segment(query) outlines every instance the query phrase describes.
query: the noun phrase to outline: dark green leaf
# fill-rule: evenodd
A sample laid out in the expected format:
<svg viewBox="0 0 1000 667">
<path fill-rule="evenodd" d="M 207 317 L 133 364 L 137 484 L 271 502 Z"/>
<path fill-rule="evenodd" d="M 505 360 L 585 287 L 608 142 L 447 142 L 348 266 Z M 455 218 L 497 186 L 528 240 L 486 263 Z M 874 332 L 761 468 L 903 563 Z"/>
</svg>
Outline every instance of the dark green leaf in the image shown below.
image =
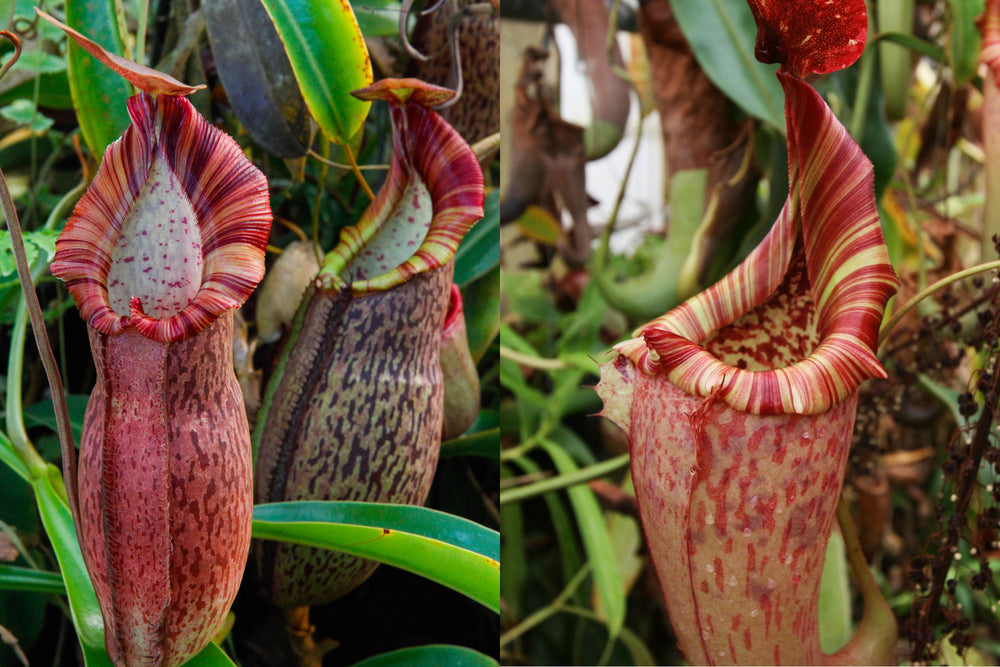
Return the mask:
<svg viewBox="0 0 1000 667">
<path fill-rule="evenodd" d="M 776 66 L 761 64 L 754 56 L 756 25 L 746 0 L 689 0 L 672 2 L 671 5 L 678 22 L 706 75 L 734 102 L 749 114 L 765 121 L 781 134 L 785 131 L 783 93 L 775 75 Z"/>
<path fill-rule="evenodd" d="M 466 333 L 472 358 L 478 363 L 482 358 L 499 333 L 500 323 L 500 268 L 498 264 L 487 274 L 467 284 L 461 289 L 466 327 Z"/>
<path fill-rule="evenodd" d="M 46 426 L 54 431 L 58 431 L 51 399 L 46 399 L 30 406 L 23 411 L 24 416 L 30 424 Z M 68 394 L 66 398 L 75 443 L 81 442 L 83 422 L 89 396 L 81 394 Z"/>
<path fill-rule="evenodd" d="M 211 641 L 202 651 L 188 661 L 184 663 L 184 667 L 235 667 L 235 663 L 226 654 L 219 646 Z"/>
<path fill-rule="evenodd" d="M 25 591 L 48 594 L 63 595 L 66 591 L 62 577 L 59 573 L 36 570 L 29 568 L 10 565 L 0 564 L 0 589 Z"/>
<path fill-rule="evenodd" d="M 465 647 L 446 645 L 430 645 L 406 648 L 375 656 L 354 664 L 354 667 L 437 667 L 445 665 L 452 667 L 489 667 L 499 665 L 494 659 L 479 652 Z"/>
<path fill-rule="evenodd" d="M 499 190 L 495 190 L 486 197 L 484 204 L 484 217 L 476 223 L 462 241 L 455 255 L 455 265 L 454 282 L 461 287 L 484 275 L 498 265 L 500 260 L 499 241 L 499 210 L 500 194 Z"/>
<path fill-rule="evenodd" d="M 440 455 L 442 458 L 456 456 L 478 456 L 495 459 L 500 455 L 500 429 L 497 427 L 489 430 L 473 433 L 466 433 L 459 437 L 442 443 Z"/>
<path fill-rule="evenodd" d="M 956 85 L 961 86 L 971 81 L 977 72 L 982 42 L 981 34 L 975 22 L 984 12 L 985 0 L 949 0 L 950 16 L 948 44 L 948 51 Z"/>
<path fill-rule="evenodd" d="M 297 157 L 307 154 L 310 130 L 309 115 L 290 63 L 273 24 L 262 4 L 256 1 L 232 0 L 214 0 L 203 5 L 208 33 L 211 40 L 213 57 L 228 98 L 237 116 L 252 139 L 274 155 L 285 158 Z"/>
<path fill-rule="evenodd" d="M 460 592 L 494 610 L 499 612 L 499 533 L 463 518 L 422 507 L 374 503 L 301 501 L 259 505 L 254 508 L 253 535 L 259 539 L 271 539 L 336 550 L 390 564 L 428 578 Z"/>
</svg>

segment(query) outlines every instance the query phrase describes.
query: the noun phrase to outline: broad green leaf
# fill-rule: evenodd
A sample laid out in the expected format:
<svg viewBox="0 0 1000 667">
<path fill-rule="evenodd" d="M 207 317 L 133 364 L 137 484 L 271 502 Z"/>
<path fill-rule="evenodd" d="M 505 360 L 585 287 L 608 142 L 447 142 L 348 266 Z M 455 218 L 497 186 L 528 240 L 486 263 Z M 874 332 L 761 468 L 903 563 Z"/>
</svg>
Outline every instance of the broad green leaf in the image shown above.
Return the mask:
<svg viewBox="0 0 1000 667">
<path fill-rule="evenodd" d="M 950 17 L 948 39 L 948 48 L 949 60 L 954 74 L 955 84 L 961 86 L 971 81 L 977 73 L 982 42 L 982 37 L 975 21 L 984 13 L 985 0 L 949 0 Z"/>
<path fill-rule="evenodd" d="M 466 235 L 459 246 L 455 256 L 454 283 L 462 287 L 486 274 L 500 263 L 499 240 L 499 212 L 500 194 L 499 190 L 495 190 L 485 197 L 484 208 L 484 217 L 476 223 Z"/>
<path fill-rule="evenodd" d="M 452 667 L 489 667 L 498 665 L 495 659 L 469 648 L 450 645 L 428 645 L 426 646 L 410 647 L 375 656 L 356 663 L 353 667 L 438 667 L 445 665 Z"/>
<path fill-rule="evenodd" d="M 785 132 L 783 93 L 775 75 L 776 66 L 761 64 L 754 56 L 756 25 L 746 0 L 672 0 L 671 5 L 678 22 L 696 57 L 709 79 L 735 103 L 749 114 L 765 121 L 781 134 Z"/>
<path fill-rule="evenodd" d="M 259 539 L 272 539 L 339 551 L 389 564 L 425 577 L 449 587 L 499 612 L 499 533 L 463 518 L 422 507 L 374 503 L 346 502 L 298 501 L 259 505 L 254 508 L 253 536 Z"/>
<path fill-rule="evenodd" d="M 373 80 L 369 55 L 356 19 L 348 3 L 325 0 L 262 0 L 282 40 L 306 103 L 325 136 L 336 144 L 346 143 L 357 133 L 367 115 L 370 104 L 354 98 L 350 93 L 371 84 Z"/>
<path fill-rule="evenodd" d="M 55 250 L 55 242 L 58 236 L 58 232 L 54 230 L 32 230 L 23 233 L 27 259 L 30 265 L 34 265 L 41 255 L 46 263 L 51 260 Z M 15 276 L 16 268 L 9 234 L 2 234 L 0 238 L 0 276 Z"/>
<path fill-rule="evenodd" d="M 40 49 L 36 49 L 23 54 L 18 61 L 14 68 L 23 68 L 29 71 L 42 74 L 49 74 L 64 71 L 67 65 L 65 60 L 53 54 L 48 53 Z"/>
<path fill-rule="evenodd" d="M 0 563 L 0 589 L 26 591 L 47 594 L 61 595 L 65 593 L 65 587 L 61 575 L 55 572 L 35 570 L 30 568 L 8 565 Z"/>
<path fill-rule="evenodd" d="M 86 142 L 95 157 L 100 158 L 108 145 L 122 134 L 129 123 L 125 102 L 133 93 L 132 86 L 119 75 L 100 63 L 71 40 L 68 40 L 69 82 L 77 118 Z M 112 53 L 122 56 L 124 51 L 113 0 L 66 0 L 66 24 L 88 37 Z"/>
<path fill-rule="evenodd" d="M 592 568 L 595 588 L 599 597 L 610 636 L 615 639 L 623 628 L 626 609 L 625 594 L 614 550 L 601 508 L 592 490 L 587 485 L 576 485 L 566 490 L 574 511 L 587 556 Z M 541 445 L 552 460 L 559 475 L 577 471 L 577 465 L 561 445 L 553 441 L 542 440 Z M 563 428 L 557 434 L 565 437 L 577 437 Z"/>
<path fill-rule="evenodd" d="M 247 2 L 240 0 L 215 0 L 202 6 L 218 74 L 225 87 L 227 98 L 250 137 L 272 154 L 283 158 L 300 157 L 308 152 L 310 121 L 305 102 L 298 87 L 288 58 L 267 12 L 259 2 Z"/>
</svg>

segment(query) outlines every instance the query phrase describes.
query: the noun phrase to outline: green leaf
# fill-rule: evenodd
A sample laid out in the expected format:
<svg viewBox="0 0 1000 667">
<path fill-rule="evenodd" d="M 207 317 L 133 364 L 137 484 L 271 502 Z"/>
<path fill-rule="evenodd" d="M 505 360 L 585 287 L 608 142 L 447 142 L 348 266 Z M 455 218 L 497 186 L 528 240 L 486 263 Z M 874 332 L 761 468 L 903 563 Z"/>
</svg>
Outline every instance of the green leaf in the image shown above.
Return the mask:
<svg viewBox="0 0 1000 667">
<path fill-rule="evenodd" d="M 948 43 L 949 60 L 953 70 L 956 86 L 962 86 L 971 81 L 977 73 L 982 42 L 982 37 L 976 25 L 976 19 L 983 14 L 986 0 L 949 0 L 950 16 Z"/>
<path fill-rule="evenodd" d="M 224 84 L 227 98 L 250 137 L 273 155 L 284 158 L 298 157 L 307 154 L 311 122 L 302 96 L 283 46 L 265 9 L 259 2 L 246 2 L 242 0 L 214 0 L 203 5 L 206 25 L 212 46 L 212 53 L 219 77 Z"/>
<path fill-rule="evenodd" d="M 485 275 L 467 284 L 461 289 L 466 326 L 466 333 L 472 358 L 478 362 L 482 359 L 499 333 L 500 327 L 500 268 L 498 264 Z"/>
<path fill-rule="evenodd" d="M 254 508 L 253 536 L 259 539 L 272 539 L 339 551 L 389 564 L 420 575 L 449 587 L 499 612 L 499 533 L 463 518 L 422 507 L 375 503 L 345 502 L 298 501 L 259 505 Z"/>
<path fill-rule="evenodd" d="M 70 605 L 72 618 L 80 643 L 88 667 L 112 667 L 104 646 L 104 627 L 98 602 L 84 564 L 83 557 L 77 540 L 60 473 L 55 467 L 50 465 L 47 469 L 48 474 L 32 481 L 40 514 L 62 572 Z"/>
<path fill-rule="evenodd" d="M 184 663 L 184 667 L 235 667 L 235 664 L 223 650 L 213 642 L 209 642 L 207 646 L 194 657 Z"/>
<path fill-rule="evenodd" d="M 455 256 L 454 283 L 462 287 L 486 274 L 499 264 L 500 259 L 499 240 L 499 214 L 500 190 L 494 190 L 484 200 L 484 217 L 474 225 L 461 242 Z"/>
<path fill-rule="evenodd" d="M 23 233 L 27 260 L 31 266 L 42 256 L 46 263 L 50 261 L 55 252 L 55 242 L 58 236 L 58 232 L 54 230 L 36 230 Z M 0 276 L 15 276 L 16 268 L 9 234 L 2 234 L 0 238 Z M 0 116 L 4 112 L 0 110 Z"/>
<path fill-rule="evenodd" d="M 122 134 L 129 123 L 125 102 L 133 93 L 132 86 L 119 75 L 100 63 L 70 39 L 68 50 L 70 88 L 78 121 L 88 147 L 95 156 L 101 157 L 108 145 Z M 116 55 L 125 55 L 113 0 L 67 0 L 65 9 L 67 24 Z"/>
<path fill-rule="evenodd" d="M 756 25 L 746 0 L 674 0 L 671 5 L 678 22 L 696 57 L 709 79 L 735 103 L 749 114 L 765 121 L 781 134 L 785 131 L 783 93 L 775 75 L 776 65 L 763 65 L 754 57 Z"/>
<path fill-rule="evenodd" d="M 46 594 L 63 595 L 66 591 L 62 577 L 59 573 L 36 570 L 30 568 L 0 564 L 0 589 L 26 591 Z"/>
<path fill-rule="evenodd" d="M 0 433 L 0 460 L 23 479 L 29 482 L 31 481 L 31 476 L 27 468 L 20 457 L 15 450 L 13 444 L 4 434 Z"/>
<path fill-rule="evenodd" d="M 283 42 L 297 80 L 308 107 L 326 137 L 337 144 L 345 143 L 357 133 L 367 115 L 370 104 L 354 98 L 350 93 L 373 83 L 371 65 L 361 31 L 348 3 L 325 0 L 262 0 Z"/>
<path fill-rule="evenodd" d="M 23 414 L 30 425 L 39 425 L 47 427 L 54 431 L 58 431 L 51 399 L 47 399 L 33 404 L 24 410 Z M 68 394 L 66 400 L 75 443 L 80 443 L 82 439 L 82 430 L 84 418 L 89 396 L 82 394 Z"/>
<path fill-rule="evenodd" d="M 398 31 L 399 14 L 401 10 L 400 3 L 393 0 L 385 1 L 372 0 L 365 2 L 351 2 L 352 8 L 355 13 L 361 32 L 367 37 L 385 36 L 396 35 Z"/>
<path fill-rule="evenodd" d="M 456 456 L 478 456 L 495 459 L 500 455 L 500 428 L 496 428 L 473 433 L 466 433 L 461 436 L 442 443 L 440 454 L 441 458 Z"/>
<path fill-rule="evenodd" d="M 626 608 L 625 595 L 614 549 L 601 508 L 592 490 L 586 485 L 575 485 L 566 490 L 576 516 L 583 544 L 593 571 L 594 585 L 605 615 L 609 634 L 613 638 L 617 638 L 624 624 Z M 561 445 L 553 441 L 543 440 L 541 445 L 552 460 L 558 474 L 569 474 L 578 470 L 577 465 Z M 563 438 L 576 438 L 574 434 L 561 427 L 556 434 Z"/>
<path fill-rule="evenodd" d="M 30 127 L 33 132 L 40 133 L 50 128 L 54 123 L 53 119 L 46 116 L 37 110 L 34 104 L 30 101 L 26 99 L 19 99 L 0 109 L 0 116 L 18 124 Z"/>
<path fill-rule="evenodd" d="M 851 612 L 852 602 L 844 540 L 840 531 L 834 530 L 831 534 L 827 546 L 819 594 L 819 638 L 824 653 L 831 654 L 842 648 L 850 640 L 852 633 Z"/>
<path fill-rule="evenodd" d="M 60 72 L 66 70 L 67 66 L 66 61 L 60 57 L 38 49 L 24 53 L 18 61 L 15 67 L 24 69 L 32 72 L 44 74 L 50 74 Z"/>
<path fill-rule="evenodd" d="M 451 667 L 483 667 L 499 665 L 494 659 L 470 648 L 448 645 L 428 645 L 424 646 L 406 648 L 386 653 L 369 658 L 355 664 L 354 667 L 438 667 L 442 665 L 447 665 Z"/>
</svg>

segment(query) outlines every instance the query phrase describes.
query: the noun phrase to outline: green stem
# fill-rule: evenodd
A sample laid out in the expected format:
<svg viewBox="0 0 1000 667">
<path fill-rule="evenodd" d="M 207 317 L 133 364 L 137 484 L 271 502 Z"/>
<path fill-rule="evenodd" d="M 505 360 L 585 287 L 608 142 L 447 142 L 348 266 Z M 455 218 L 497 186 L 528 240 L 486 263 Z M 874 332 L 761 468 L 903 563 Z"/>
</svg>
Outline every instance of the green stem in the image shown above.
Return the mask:
<svg viewBox="0 0 1000 667">
<path fill-rule="evenodd" d="M 6 429 L 11 442 L 32 478 L 38 478 L 45 474 L 45 462 L 32 444 L 28 436 L 23 419 L 22 391 L 23 363 L 27 326 L 27 313 L 23 299 L 18 305 L 14 324 L 12 328 L 6 380 L 6 402 L 5 407 Z"/>
<path fill-rule="evenodd" d="M 504 491 L 500 491 L 500 505 L 519 502 L 550 492 L 563 489 L 597 479 L 627 467 L 630 460 L 629 454 L 624 454 L 602 462 L 580 469 L 572 473 L 561 475 Z"/>
<path fill-rule="evenodd" d="M 530 615 L 520 623 L 501 635 L 500 642 L 501 648 L 561 611 L 565 604 L 590 573 L 591 567 L 589 563 L 581 568 L 568 583 L 561 593 L 548 605 Z"/>
<path fill-rule="evenodd" d="M 560 370 L 568 368 L 569 364 L 559 359 L 550 359 L 526 354 L 504 345 L 500 345 L 500 357 L 530 368 L 544 370 Z"/>
<path fill-rule="evenodd" d="M 883 344 L 892 330 L 906 314 L 921 302 L 935 292 L 951 284 L 983 272 L 994 270 L 1000 270 L 1000 259 L 989 262 L 979 264 L 957 272 L 939 280 L 923 289 L 915 295 L 886 321 L 880 329 L 878 344 L 879 349 Z"/>
</svg>

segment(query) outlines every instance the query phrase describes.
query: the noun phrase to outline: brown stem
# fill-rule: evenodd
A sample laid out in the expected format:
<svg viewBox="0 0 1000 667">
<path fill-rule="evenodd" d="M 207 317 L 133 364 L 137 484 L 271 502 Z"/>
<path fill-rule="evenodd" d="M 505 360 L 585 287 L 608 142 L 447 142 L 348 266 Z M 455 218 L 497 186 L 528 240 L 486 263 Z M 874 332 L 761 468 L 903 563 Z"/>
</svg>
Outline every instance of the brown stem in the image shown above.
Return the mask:
<svg viewBox="0 0 1000 667">
<path fill-rule="evenodd" d="M 977 472 L 990 446 L 990 431 L 996 415 L 996 395 L 1000 387 L 1000 352 L 994 356 L 992 371 L 992 392 L 983 392 L 988 395 L 992 393 L 994 400 L 985 400 L 969 447 L 968 456 L 959 470 L 960 479 L 952 514 L 962 517 L 966 516 L 978 480 Z M 910 636 L 931 638 L 931 630 L 941 614 L 941 597 L 944 592 L 951 564 L 957 551 L 966 522 L 955 525 L 949 524 L 946 529 L 945 542 L 935 558 L 936 567 L 932 568 L 930 589 L 927 595 L 915 603 L 910 623 L 911 629 Z M 911 659 L 915 662 L 925 659 L 925 641 L 913 641 Z"/>
<path fill-rule="evenodd" d="M 17 272 L 37 347 L 51 390 L 58 434 L 62 450 L 64 483 L 79 540 L 79 516 L 77 504 L 76 474 L 76 456 L 70 420 L 62 382 L 55 356 L 46 333 L 44 318 L 32 280 L 19 221 L 5 177 L 0 169 L 0 203 L 10 234 Z M 15 44 L 15 56 L 0 72 L 2 76 L 20 53 L 20 42 L 16 35 L 8 31 L 0 31 L 1 35 Z"/>
</svg>

